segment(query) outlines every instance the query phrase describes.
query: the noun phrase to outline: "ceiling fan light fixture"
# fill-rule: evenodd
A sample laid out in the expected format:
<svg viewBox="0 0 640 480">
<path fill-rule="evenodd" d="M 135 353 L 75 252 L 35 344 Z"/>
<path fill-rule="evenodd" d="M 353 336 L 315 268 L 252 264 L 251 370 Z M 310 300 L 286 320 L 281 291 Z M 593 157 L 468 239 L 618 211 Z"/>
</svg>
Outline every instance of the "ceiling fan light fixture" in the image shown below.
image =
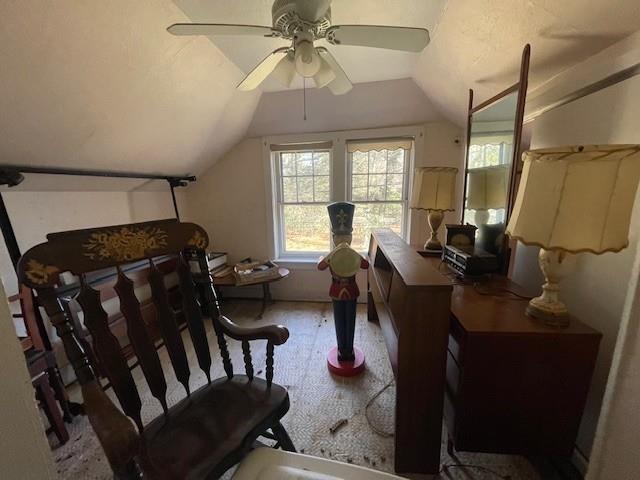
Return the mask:
<svg viewBox="0 0 640 480">
<path fill-rule="evenodd" d="M 312 43 L 308 42 L 301 42 L 296 46 L 295 59 L 296 70 L 301 76 L 309 78 L 317 74 L 321 67 L 321 60 Z"/>
<path fill-rule="evenodd" d="M 290 87 L 296 74 L 295 62 L 294 57 L 293 51 L 291 49 L 287 54 L 278 64 L 272 73 L 272 76 L 284 86 L 288 88 Z"/>
<path fill-rule="evenodd" d="M 323 88 L 331 82 L 336 78 L 336 74 L 326 60 L 321 57 L 321 66 L 318 72 L 312 77 L 315 83 L 317 88 Z"/>
</svg>

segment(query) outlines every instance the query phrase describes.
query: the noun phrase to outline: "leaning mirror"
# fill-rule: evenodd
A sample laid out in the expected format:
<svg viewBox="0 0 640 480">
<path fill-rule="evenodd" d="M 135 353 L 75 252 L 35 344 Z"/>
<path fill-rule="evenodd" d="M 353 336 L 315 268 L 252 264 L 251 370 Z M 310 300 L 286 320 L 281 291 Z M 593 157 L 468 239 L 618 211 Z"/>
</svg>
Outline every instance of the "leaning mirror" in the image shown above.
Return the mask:
<svg viewBox="0 0 640 480">
<path fill-rule="evenodd" d="M 527 45 L 523 53 L 520 81 L 492 98 L 474 107 L 473 102 L 473 91 L 470 92 L 469 108 L 467 153 L 465 173 L 465 193 L 462 223 L 476 226 L 475 251 L 496 256 L 499 269 L 506 271 L 508 262 L 508 246 L 504 233 L 512 205 L 515 173 L 515 164 L 519 152 L 527 82 L 529 49 Z"/>
</svg>

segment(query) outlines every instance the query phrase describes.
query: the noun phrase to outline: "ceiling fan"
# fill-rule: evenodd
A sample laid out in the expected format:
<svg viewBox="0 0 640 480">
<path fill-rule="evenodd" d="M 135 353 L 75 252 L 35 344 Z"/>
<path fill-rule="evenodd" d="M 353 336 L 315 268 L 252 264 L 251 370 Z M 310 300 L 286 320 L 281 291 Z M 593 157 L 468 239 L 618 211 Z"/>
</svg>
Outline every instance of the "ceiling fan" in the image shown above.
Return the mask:
<svg viewBox="0 0 640 480">
<path fill-rule="evenodd" d="M 412 52 L 421 52 L 429 42 L 429 33 L 427 29 L 403 27 L 362 25 L 331 25 L 331 0 L 275 0 L 272 9 L 273 27 L 248 25 L 197 23 L 179 23 L 171 25 L 167 30 L 177 36 L 192 35 L 238 35 L 259 36 L 292 40 L 291 46 L 276 49 L 252 70 L 236 88 L 246 91 L 255 89 L 271 74 L 287 88 L 291 85 L 296 73 L 306 78 L 312 78 L 318 89 L 327 86 L 334 95 L 341 95 L 352 89 L 352 84 L 341 67 L 326 47 L 313 45 L 315 41 L 324 40 L 332 45 L 347 45 L 380 48 Z"/>
</svg>

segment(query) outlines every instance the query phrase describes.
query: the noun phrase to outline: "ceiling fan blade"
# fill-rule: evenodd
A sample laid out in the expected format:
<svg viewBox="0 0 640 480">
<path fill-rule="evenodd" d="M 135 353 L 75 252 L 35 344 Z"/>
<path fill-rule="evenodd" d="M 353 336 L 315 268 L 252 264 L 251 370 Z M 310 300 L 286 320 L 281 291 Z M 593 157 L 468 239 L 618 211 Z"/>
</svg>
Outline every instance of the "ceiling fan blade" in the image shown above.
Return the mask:
<svg viewBox="0 0 640 480">
<path fill-rule="evenodd" d="M 249 91 L 256 88 L 265 80 L 268 75 L 272 73 L 282 59 L 286 56 L 289 49 L 288 47 L 283 47 L 276 50 L 270 54 L 249 73 L 237 87 L 238 90 L 245 91 Z"/>
<path fill-rule="evenodd" d="M 272 37 L 280 37 L 282 33 L 270 27 L 263 26 L 224 24 L 188 23 L 177 23 L 168 27 L 167 30 L 171 34 L 179 36 L 192 35 L 242 35 Z"/>
<path fill-rule="evenodd" d="M 317 50 L 320 56 L 329 66 L 336 76 L 332 81 L 327 84 L 327 86 L 334 95 L 341 95 L 346 93 L 351 90 L 353 86 L 343 69 L 328 50 L 322 47 L 318 47 Z"/>
<path fill-rule="evenodd" d="M 326 59 L 321 56 L 321 66 L 318 72 L 312 77 L 315 83 L 317 88 L 322 88 L 326 86 L 336 78 L 336 74 L 333 70 L 329 64 Z"/>
<path fill-rule="evenodd" d="M 370 47 L 413 52 L 420 52 L 427 46 L 430 40 L 428 30 L 421 28 L 363 25 L 344 25 L 340 26 L 333 26 L 328 29 L 326 33 L 326 38 L 328 42 L 337 45 L 349 45 Z"/>
<path fill-rule="evenodd" d="M 280 60 L 273 71 L 272 76 L 282 84 L 286 87 L 290 87 L 296 74 L 295 63 L 293 52 L 289 50 L 286 55 Z"/>
</svg>

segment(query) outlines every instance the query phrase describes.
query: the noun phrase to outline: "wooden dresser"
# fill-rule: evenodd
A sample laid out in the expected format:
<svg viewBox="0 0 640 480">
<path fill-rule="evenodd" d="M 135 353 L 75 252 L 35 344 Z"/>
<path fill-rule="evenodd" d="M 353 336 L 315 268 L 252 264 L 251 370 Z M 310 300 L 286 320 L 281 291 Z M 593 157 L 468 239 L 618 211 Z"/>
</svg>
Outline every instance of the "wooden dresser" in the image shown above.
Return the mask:
<svg viewBox="0 0 640 480">
<path fill-rule="evenodd" d="M 371 265 L 368 272 L 368 315 L 370 321 L 379 321 L 396 379 L 395 471 L 401 473 L 435 474 L 439 472 L 446 359 L 452 286 L 449 280 L 428 263 L 410 246 L 390 230 L 382 229 L 372 233 L 369 251 Z"/>
<path fill-rule="evenodd" d="M 490 281 L 477 284 L 454 285 L 451 304 L 451 324 L 448 348 L 445 405 L 445 416 L 450 439 L 449 448 L 465 451 L 569 456 L 573 450 L 596 360 L 601 334 L 573 317 L 569 328 L 559 329 L 549 327 L 525 314 L 526 301 L 509 292 L 527 296 L 522 288 L 505 277 L 496 277 Z M 424 262 L 445 272 L 449 269 L 436 258 L 424 258 Z"/>
</svg>

